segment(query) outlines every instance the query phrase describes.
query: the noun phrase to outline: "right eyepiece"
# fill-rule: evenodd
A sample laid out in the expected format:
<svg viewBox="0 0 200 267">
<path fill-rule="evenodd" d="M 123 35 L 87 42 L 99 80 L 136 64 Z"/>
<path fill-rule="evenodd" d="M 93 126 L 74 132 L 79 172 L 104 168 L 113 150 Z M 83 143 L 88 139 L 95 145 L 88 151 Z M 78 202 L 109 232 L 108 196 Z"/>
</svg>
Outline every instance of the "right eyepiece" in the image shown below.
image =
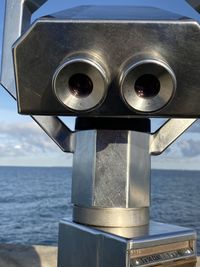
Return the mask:
<svg viewBox="0 0 200 267">
<path fill-rule="evenodd" d="M 164 107 L 170 100 L 174 94 L 176 87 L 176 79 L 175 75 L 173 71 L 169 66 L 169 65 L 161 61 L 151 59 L 140 61 L 128 67 L 123 73 L 120 80 L 121 86 L 121 91 L 122 97 L 125 102 L 129 107 L 141 112 L 145 112 L 147 113 L 156 111 Z"/>
</svg>

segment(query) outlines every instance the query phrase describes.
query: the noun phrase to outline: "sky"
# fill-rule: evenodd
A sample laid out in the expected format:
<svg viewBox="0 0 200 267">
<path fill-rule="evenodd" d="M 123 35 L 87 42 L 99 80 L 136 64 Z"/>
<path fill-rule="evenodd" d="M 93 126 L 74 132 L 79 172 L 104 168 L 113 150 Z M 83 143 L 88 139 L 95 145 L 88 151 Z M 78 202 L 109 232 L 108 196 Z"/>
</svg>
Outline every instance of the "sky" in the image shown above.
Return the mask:
<svg viewBox="0 0 200 267">
<path fill-rule="evenodd" d="M 29 116 L 17 115 L 17 107 L 16 103 L 4 89 L 0 86 L 0 166 L 71 166 L 72 162 L 72 155 L 61 151 Z M 181 137 L 162 155 L 158 157 L 152 157 L 152 167 L 159 169 L 191 169 L 200 170 L 200 123 L 198 122 Z M 199 19 L 199 15 L 182 0 L 170 0 L 166 1 L 156 0 L 132 0 L 114 1 L 110 0 L 104 1 L 96 1 L 98 0 L 88 1 L 50 0 L 34 14 L 32 20 L 44 15 L 53 13 L 60 10 L 73 7 L 80 5 L 94 4 L 97 5 L 142 5 L 160 7 L 186 16 L 190 16 L 196 19 Z M 4 8 L 4 0 L 0 0 L 0 47 L 1 47 L 2 39 Z M 152 129 L 153 131 L 159 127 L 163 122 L 163 120 L 152 120 Z M 73 129 L 74 125 L 74 118 L 62 118 L 65 123 Z M 0 58 L 1 56 L 1 48 L 0 49 Z"/>
</svg>

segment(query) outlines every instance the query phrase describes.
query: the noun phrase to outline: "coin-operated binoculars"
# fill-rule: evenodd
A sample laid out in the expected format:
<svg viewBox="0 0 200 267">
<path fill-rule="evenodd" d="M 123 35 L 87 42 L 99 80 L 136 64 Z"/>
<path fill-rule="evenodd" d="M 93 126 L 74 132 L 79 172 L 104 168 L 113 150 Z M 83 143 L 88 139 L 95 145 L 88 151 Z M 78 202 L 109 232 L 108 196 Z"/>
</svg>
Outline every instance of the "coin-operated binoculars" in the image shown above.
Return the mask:
<svg viewBox="0 0 200 267">
<path fill-rule="evenodd" d="M 199 99 L 200 67 L 199 49 L 200 45 L 200 27 L 197 21 L 158 9 L 139 7 L 84 6 L 40 18 L 30 26 L 30 15 L 46 1 L 42 0 L 23 1 L 6 0 L 4 43 L 1 82 L 14 97 L 16 88 L 19 113 L 32 115 L 35 120 L 64 151 L 74 153 L 72 189 L 73 217 L 71 221 L 65 219 L 60 222 L 58 262 L 59 267 L 96 267 L 177 266 L 189 267 L 196 265 L 196 235 L 194 231 L 186 228 L 154 222 L 149 220 L 150 196 L 150 178 L 151 168 L 150 159 L 151 155 L 159 155 L 190 126 L 196 121 L 200 113 Z M 73 133 L 56 116 L 77 116 L 76 129 Z M 151 133 L 149 118 L 161 118 L 170 118 L 156 133 Z M 13 64 L 11 47 L 13 47 L 14 66 Z"/>
</svg>

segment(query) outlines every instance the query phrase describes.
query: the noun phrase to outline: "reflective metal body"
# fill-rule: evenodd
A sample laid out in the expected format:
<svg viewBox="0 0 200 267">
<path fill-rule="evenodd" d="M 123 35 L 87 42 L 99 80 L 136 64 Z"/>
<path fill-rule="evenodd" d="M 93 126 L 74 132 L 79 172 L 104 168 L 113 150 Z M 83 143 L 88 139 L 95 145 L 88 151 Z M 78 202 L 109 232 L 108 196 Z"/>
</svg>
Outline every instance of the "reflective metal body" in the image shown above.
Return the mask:
<svg viewBox="0 0 200 267">
<path fill-rule="evenodd" d="M 14 74 L 14 70 L 12 58 L 12 53 L 11 48 L 16 39 L 29 27 L 30 22 L 32 13 L 38 9 L 42 5 L 47 1 L 45 0 L 6 0 L 5 13 L 4 33 L 3 38 L 3 48 L 1 70 L 1 78 L 0 76 L 1 83 L 10 94 L 16 99 L 16 90 Z M 32 117 L 39 125 L 50 137 L 63 151 L 68 152 L 73 152 L 74 148 L 73 149 L 74 141 L 73 135 L 69 129 L 62 121 L 55 117 L 39 116 Z M 162 136 L 166 140 L 165 136 L 168 135 L 168 143 L 163 145 L 162 140 L 158 140 L 158 138 L 156 138 L 157 141 L 154 140 L 153 145 L 156 144 L 161 148 L 160 144 L 162 144 L 162 149 L 159 153 L 164 151 L 168 145 L 172 143 L 175 139 L 173 136 L 169 138 L 169 134 L 162 131 Z M 189 3 L 198 10 L 199 6 L 198 0 L 188 0 Z M 182 120 L 187 126 L 188 120 Z M 173 131 L 176 133 L 176 126 Z M 160 137 L 160 136 L 157 132 L 157 136 Z M 183 133 L 179 133 L 178 136 Z M 152 149 L 152 154 L 154 154 L 153 151 Z M 159 141 L 161 142 L 159 145 Z M 192 125 L 192 119 L 191 122 Z"/>
<path fill-rule="evenodd" d="M 159 154 L 175 139 L 196 120 L 181 120 L 175 119 L 167 122 L 162 128 L 152 135 L 149 134 L 149 122 L 144 120 L 142 129 L 133 130 L 110 130 L 102 129 L 99 121 L 99 129 L 77 131 L 75 137 L 72 191 L 73 215 L 73 222 L 62 221 L 60 225 L 59 238 L 58 267 L 70 266 L 105 267 L 114 266 L 118 267 L 155 266 L 169 266 L 196 267 L 196 233 L 192 230 L 174 226 L 149 222 L 150 190 L 150 154 Z M 118 129 L 126 127 L 119 124 Z M 176 125 L 177 131 L 171 131 Z M 110 120 L 110 128 L 112 128 L 112 120 Z M 109 129 L 109 123 L 105 123 Z"/>
<path fill-rule="evenodd" d="M 150 194 L 150 165 L 149 142 L 149 136 L 148 132 L 138 132 L 123 130 L 92 130 L 88 131 L 81 131 L 76 133 L 75 149 L 73 166 L 72 189 L 72 202 L 75 206 L 74 219 L 77 222 L 95 226 L 114 227 L 128 227 L 148 224 L 149 218 Z M 148 125 L 145 129 L 148 131 Z"/>
<path fill-rule="evenodd" d="M 150 156 L 148 151 L 149 141 L 149 133 L 140 133 L 131 131 L 93 130 L 89 131 L 84 131 L 76 133 L 76 146 L 74 155 L 73 184 L 72 201 L 77 205 L 81 203 L 87 206 L 128 208 L 149 206 L 150 202 L 149 189 L 150 183 L 149 179 L 150 175 Z M 137 190 L 131 187 L 136 183 L 137 185 Z M 93 185 L 93 188 L 88 187 Z"/>
<path fill-rule="evenodd" d="M 178 227 L 149 222 L 150 190 L 150 156 L 160 154 L 190 126 L 195 122 L 200 113 L 199 99 L 200 95 L 199 86 L 200 82 L 199 67 L 200 28 L 197 22 L 179 15 L 152 8 L 130 7 L 80 7 L 41 18 L 30 26 L 31 14 L 47 1 L 43 0 L 6 0 L 6 8 L 1 83 L 15 99 L 17 86 L 18 111 L 25 114 L 40 115 L 33 118 L 42 128 L 60 147 L 64 151 L 74 153 L 73 185 L 72 186 L 73 222 L 61 221 L 60 226 L 58 267 L 102 267 L 171 266 L 194 267 L 196 262 L 196 236 L 193 230 Z M 74 115 L 83 118 L 82 127 L 73 132 L 57 117 L 44 115 Z M 155 133 L 151 133 L 147 122 L 149 117 L 164 117 L 177 118 L 170 120 Z M 142 130 L 138 127 L 139 123 L 137 117 L 144 126 Z M 13 65 L 11 48 L 13 44 L 14 66 Z M 99 117 L 112 121 L 100 122 Z M 15 70 L 16 85 L 15 84 L 13 66 Z M 195 1 L 190 1 L 197 7 Z M 96 123 L 91 122 L 91 116 Z M 181 117 L 190 119 L 176 119 Z M 90 120 L 89 126 L 85 125 Z"/>
<path fill-rule="evenodd" d="M 19 112 L 25 114 L 61 115 L 96 116 L 168 117 L 198 117 L 200 113 L 199 99 L 200 95 L 199 87 L 200 81 L 199 69 L 200 61 L 198 50 L 200 46 L 200 28 L 197 22 L 179 15 L 152 8 L 130 7 L 89 7 L 85 6 L 73 9 L 38 19 L 24 35 L 14 44 L 14 57 L 18 97 Z M 85 53 L 101 59 L 109 74 L 109 83 L 105 100 L 94 109 L 87 111 L 72 111 L 70 107 L 62 104 L 54 95 L 52 87 L 52 79 L 57 68 L 72 57 L 77 58 L 80 53 Z M 146 60 L 155 60 L 163 63 L 167 67 L 169 76 L 159 76 L 156 71 L 153 75 L 160 81 L 160 93 L 156 94 L 155 101 L 140 96 L 141 102 L 147 101 L 144 108 L 140 105 L 127 105 L 123 100 L 120 88 L 120 78 L 127 69 L 127 65 L 133 65 Z M 152 68 L 144 65 L 144 71 L 141 70 L 141 75 L 151 73 Z M 132 91 L 134 95 L 135 88 L 133 78 L 132 85 Z"/>
<path fill-rule="evenodd" d="M 54 75 L 53 80 L 53 90 L 55 94 L 58 99 L 64 106 L 73 110 L 77 112 L 81 112 L 95 109 L 99 105 L 103 102 L 107 94 L 108 80 L 107 74 L 103 67 L 95 58 L 93 59 L 85 55 L 80 56 L 76 55 L 69 60 L 65 62 L 60 66 L 59 66 Z M 71 83 L 73 84 L 71 86 L 70 82 L 71 79 L 73 79 Z M 81 87 L 81 83 L 83 83 L 83 88 Z M 91 90 L 89 89 L 91 85 Z M 83 90 L 83 92 L 80 91 Z"/>
<path fill-rule="evenodd" d="M 154 156 L 162 154 L 168 147 L 190 127 L 198 120 L 194 119 L 170 119 L 163 125 L 154 133 L 151 134 L 150 141 L 150 154 Z"/>
<path fill-rule="evenodd" d="M 154 112 L 164 107 L 171 100 L 175 93 L 177 83 L 176 81 L 176 77 L 172 69 L 163 62 L 156 60 L 149 59 L 145 59 L 127 67 L 120 80 L 121 89 L 121 93 L 124 100 L 130 108 L 143 112 Z M 152 91 L 150 96 L 144 96 L 144 94 L 149 94 L 149 92 L 145 92 L 146 86 L 150 86 L 148 91 Z M 137 85 L 136 84 L 139 79 L 141 80 L 138 85 L 139 88 L 137 92 L 137 86 L 133 91 L 133 84 Z M 154 88 L 157 85 L 153 83 L 156 77 L 158 84 L 158 89 Z M 144 78 L 147 74 L 149 78 Z"/>
<path fill-rule="evenodd" d="M 196 234 L 191 230 L 186 228 L 151 222 L 146 234 L 144 234 L 139 237 L 131 236 L 127 238 L 120 236 L 111 234 L 89 227 L 69 222 L 69 221 L 64 220 L 60 224 L 59 237 L 58 267 L 92 267 L 108 267 L 112 266 L 119 267 L 134 267 L 139 266 L 143 267 L 148 266 L 192 267 L 196 266 Z"/>
<path fill-rule="evenodd" d="M 195 9 L 196 9 L 197 12 L 200 12 L 200 4 L 199 0 L 185 0 Z"/>
</svg>

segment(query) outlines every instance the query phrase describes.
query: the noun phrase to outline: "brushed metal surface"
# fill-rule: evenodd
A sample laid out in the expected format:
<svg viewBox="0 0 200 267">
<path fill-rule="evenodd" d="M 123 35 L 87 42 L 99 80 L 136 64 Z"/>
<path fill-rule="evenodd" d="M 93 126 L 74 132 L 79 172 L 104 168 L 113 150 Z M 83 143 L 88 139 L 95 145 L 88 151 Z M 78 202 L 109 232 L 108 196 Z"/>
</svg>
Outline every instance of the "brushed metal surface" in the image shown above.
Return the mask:
<svg viewBox="0 0 200 267">
<path fill-rule="evenodd" d="M 3 47 L 2 55 L 1 72 L 1 83 L 12 96 L 16 98 L 16 90 L 14 72 L 12 52 L 12 46 L 14 43 L 21 35 L 30 26 L 31 16 L 38 8 L 44 4 L 48 0 L 37 0 L 33 1 L 25 0 L 5 0 L 4 26 Z"/>
<path fill-rule="evenodd" d="M 108 228 L 109 227 L 118 228 L 123 227 L 123 228 L 127 227 L 142 226 L 148 225 L 149 221 L 149 208 L 147 207 L 130 209 L 128 208 L 91 208 L 87 208 L 75 206 L 73 208 L 73 221 L 81 224 L 93 226 L 98 227 L 104 227 Z"/>
<path fill-rule="evenodd" d="M 68 108 L 78 112 L 88 111 L 93 109 L 100 105 L 104 100 L 106 96 L 107 92 L 108 82 L 108 78 L 107 74 L 105 70 L 98 61 L 93 59 L 91 55 L 75 55 L 70 59 L 59 66 L 55 73 L 53 77 L 53 89 L 56 96 L 61 103 Z M 81 84 L 82 81 L 75 81 L 77 88 L 74 88 L 76 95 L 70 88 L 69 82 L 71 77 L 76 77 L 72 75 L 80 75 L 80 74 L 90 79 L 91 92 L 86 96 L 84 94 L 81 96 L 76 94 L 84 93 L 85 83 Z"/>
<path fill-rule="evenodd" d="M 175 75 L 168 65 L 163 62 L 157 60 L 145 58 L 143 60 L 133 63 L 122 71 L 122 75 L 120 79 L 120 85 L 122 97 L 129 107 L 142 112 L 153 112 L 158 110 L 164 107 L 172 98 L 175 93 L 176 87 L 176 79 Z M 146 74 L 152 77 L 157 79 L 159 90 L 152 95 L 148 97 L 142 95 L 146 93 L 151 90 L 155 90 L 154 84 L 146 84 L 152 81 L 145 81 L 145 78 L 143 78 L 146 86 L 144 88 L 143 84 L 139 84 L 140 95 L 136 90 L 133 85 L 135 85 L 140 78 L 145 77 Z"/>
<path fill-rule="evenodd" d="M 159 246 L 152 247 L 148 247 L 139 249 L 132 249 L 130 253 L 130 257 L 133 259 L 137 258 L 139 256 L 147 256 L 152 254 L 152 252 L 162 253 L 166 251 L 172 251 L 178 248 L 179 249 L 183 249 L 188 247 L 192 247 L 194 245 L 190 243 L 194 241 L 183 241 L 181 242 L 176 242 L 169 244 L 163 244 Z M 190 254 L 189 252 L 188 254 Z"/>
<path fill-rule="evenodd" d="M 186 0 L 186 2 L 187 2 L 198 12 L 200 12 L 200 1 L 198 0 Z"/>
<path fill-rule="evenodd" d="M 85 131 L 77 132 L 75 136 L 75 150 L 73 159 L 72 182 L 72 203 L 76 205 L 80 205 L 88 207 L 93 205 L 93 197 L 94 199 L 93 192 L 94 188 L 95 170 L 96 146 L 96 131 L 90 130 L 92 131 Z"/>
<path fill-rule="evenodd" d="M 161 250 L 165 252 L 169 252 L 173 250 L 179 249 L 183 247 L 192 249 L 193 253 L 189 256 L 179 257 L 176 261 L 170 260 L 161 263 L 156 261 L 154 265 L 152 261 L 150 265 L 148 263 L 141 266 L 182 266 L 192 267 L 196 266 L 196 235 L 194 231 L 186 228 L 153 222 L 150 222 L 149 231 L 142 236 L 129 238 L 117 236 L 116 234 L 110 234 L 100 230 L 74 223 L 65 220 L 60 221 L 59 234 L 58 267 L 83 267 L 108 267 L 112 266 L 119 267 L 130 267 L 132 257 L 139 251 L 145 252 L 145 249 L 148 248 L 149 256 L 154 255 Z M 151 249 L 153 253 L 149 253 Z M 170 248 L 170 243 L 173 246 Z"/>
<path fill-rule="evenodd" d="M 94 226 L 92 227 L 103 232 L 116 235 L 120 237 L 127 238 L 133 238 L 146 235 L 149 233 L 149 223 L 148 225 L 129 227 L 95 227 Z"/>
<path fill-rule="evenodd" d="M 178 20 L 183 19 L 182 15 L 178 14 L 165 10 L 149 6 L 145 7 L 146 6 L 137 6 L 129 5 L 131 6 L 123 5 L 125 6 L 105 5 L 107 6 L 101 5 L 97 6 L 87 5 L 84 5 L 62 11 L 51 15 L 56 18 L 61 20 L 66 19 L 72 19 L 77 20 L 75 19 L 86 20 L 103 20 L 108 21 L 106 20 L 112 21 L 119 20 L 126 21 L 126 20 L 130 21 L 134 19 L 137 20 L 144 20 L 142 21 L 151 20 L 156 20 L 154 21 L 161 20 Z"/>
<path fill-rule="evenodd" d="M 149 150 L 149 139 L 150 137 L 148 133 L 130 132 L 129 137 L 128 160 L 129 171 L 127 174 L 127 197 L 129 201 L 128 207 L 134 206 L 135 207 L 150 207 L 150 198 L 151 198 L 150 194 L 151 188 L 150 184 L 151 170 L 151 164 Z"/>
<path fill-rule="evenodd" d="M 53 94 L 51 82 L 53 74 L 59 65 L 73 54 L 81 52 L 93 53 L 102 60 L 109 70 L 110 76 L 110 82 L 107 96 L 103 104 L 94 110 L 84 113 L 84 116 L 117 116 L 148 117 L 186 117 L 190 118 L 199 117 L 200 109 L 198 100 L 200 96 L 199 85 L 200 81 L 199 66 L 200 27 L 196 21 L 156 9 L 149 9 L 130 7 L 83 7 L 53 15 L 49 17 L 38 19 L 26 33 L 17 42 L 14 46 L 14 55 L 19 104 L 19 111 L 24 114 L 63 115 L 78 115 L 62 105 Z M 124 66 L 128 61 L 137 62 L 138 58 L 151 58 L 165 62 L 174 72 L 177 82 L 177 89 L 170 102 L 155 112 L 141 112 L 128 108 L 122 99 L 120 92 L 119 77 Z"/>
<path fill-rule="evenodd" d="M 149 133 L 140 133 L 132 131 L 122 130 L 92 130 L 90 131 L 76 132 L 75 145 L 72 191 L 72 203 L 78 206 L 84 207 L 121 208 L 136 208 L 149 207 L 150 203 L 150 165 L 149 142 Z"/>
<path fill-rule="evenodd" d="M 161 154 L 179 137 L 193 124 L 198 120 L 195 119 L 170 119 L 163 125 L 154 133 L 152 133 L 149 140 L 150 142 L 150 148 L 149 148 L 151 155 L 156 156 Z"/>
</svg>

